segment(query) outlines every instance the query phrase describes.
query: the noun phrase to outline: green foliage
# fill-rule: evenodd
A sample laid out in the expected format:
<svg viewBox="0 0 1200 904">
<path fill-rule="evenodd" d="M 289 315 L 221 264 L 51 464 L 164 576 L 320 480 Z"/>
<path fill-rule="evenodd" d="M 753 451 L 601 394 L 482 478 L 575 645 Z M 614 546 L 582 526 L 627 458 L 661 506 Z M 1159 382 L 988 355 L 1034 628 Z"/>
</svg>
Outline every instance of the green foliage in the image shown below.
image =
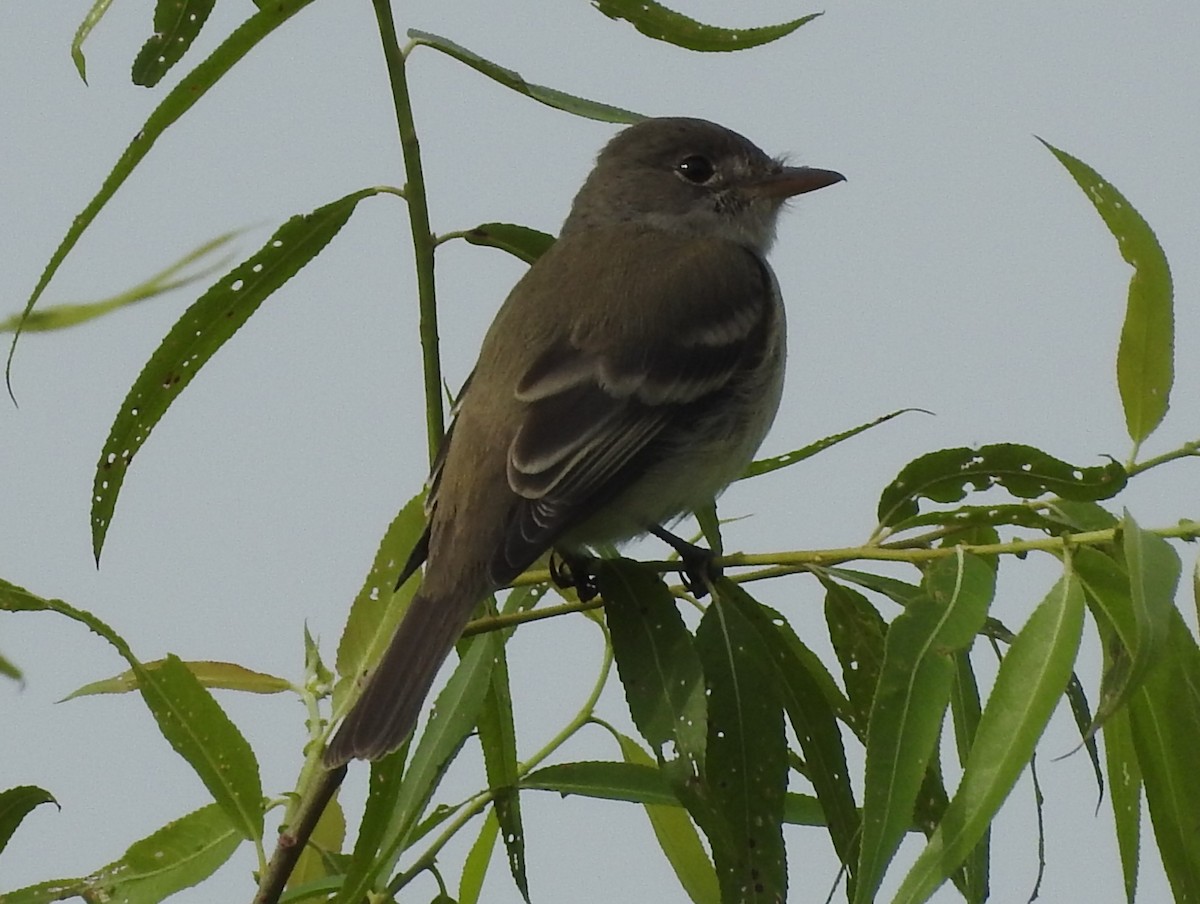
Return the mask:
<svg viewBox="0 0 1200 904">
<path fill-rule="evenodd" d="M 546 591 L 542 572 L 511 591 L 459 644 L 459 661 L 424 727 L 409 744 L 372 766 L 366 807 L 349 847 L 341 803 L 332 796 L 292 874 L 288 900 L 358 901 L 398 896 L 419 873 L 432 871 L 447 902 L 438 859 L 448 841 L 482 817 L 459 876 L 458 901 L 482 901 L 497 838 L 503 838 L 511 879 L 525 900 L 531 900 L 521 794 L 543 791 L 630 803 L 643 808 L 660 849 L 687 897 L 698 904 L 776 901 L 812 883 L 803 856 L 787 855 L 785 823 L 827 834 L 847 874 L 846 900 L 874 901 L 904 837 L 920 832 L 927 841 L 900 884 L 897 901 L 920 902 L 948 880 L 972 903 L 988 897 L 992 822 L 1034 754 L 1050 716 L 1066 696 L 1099 780 L 1107 780 L 1127 899 L 1133 901 L 1141 852 L 1140 799 L 1146 798 L 1158 847 L 1177 900 L 1200 900 L 1200 842 L 1193 826 L 1200 807 L 1200 649 L 1175 604 L 1183 564 L 1171 539 L 1200 536 L 1196 519 L 1150 529 L 1101 505 L 1145 472 L 1200 453 L 1196 439 L 1151 460 L 1138 461 L 1139 444 L 1161 425 L 1172 387 L 1174 331 L 1170 271 L 1152 231 L 1122 195 L 1079 159 L 1047 145 L 1087 194 L 1134 270 L 1115 368 L 1132 450 L 1127 461 L 1079 468 L 1028 445 L 1009 443 L 931 451 L 906 465 L 880 495 L 877 527 L 863 547 L 754 557 L 773 569 L 715 581 L 713 602 L 703 606 L 647 567 L 615 558 L 599 562 L 601 601 L 584 604 L 568 592 L 560 609 L 535 608 Z M 418 580 L 394 588 L 396 570 L 422 535 L 422 496 L 402 507 L 383 537 L 337 646 L 335 680 L 306 636 L 304 681 L 297 683 L 229 662 L 140 661 L 117 632 L 84 610 L 0 580 L 0 611 L 57 613 L 98 633 L 130 664 L 127 672 L 80 687 L 72 697 L 137 691 L 169 744 L 194 770 L 214 802 L 158 830 L 94 873 L 0 894 L 4 904 L 31 904 L 72 898 L 152 902 L 204 880 L 248 839 L 267 881 L 268 812 L 255 754 L 208 689 L 297 694 L 308 712 L 305 760 L 279 820 L 290 827 L 305 804 L 338 782 L 319 766 L 322 747 L 402 617 Z M 433 251 L 452 237 L 534 261 L 554 238 L 521 225 L 492 222 L 432 237 L 405 71 L 417 47 L 430 47 L 512 91 L 557 110 L 606 122 L 634 122 L 639 114 L 540 85 L 443 37 L 412 29 L 401 50 L 384 0 L 375 0 L 405 157 L 405 188 L 364 188 L 286 221 L 264 246 L 204 291 L 163 339 L 121 405 L 97 466 L 91 522 L 97 559 L 134 455 L 197 374 L 275 291 L 322 251 L 368 196 L 387 192 L 405 199 L 413 229 L 429 424 L 440 424 L 443 381 L 437 352 Z M 63 261 L 161 136 L 241 60 L 311 0 L 265 2 L 166 94 L 53 252 L 24 309 L 5 326 L 16 335 L 83 322 L 200 278 L 176 276 L 197 252 L 126 292 L 88 305 L 34 309 Z M 549 613 L 590 611 L 602 603 L 605 655 L 594 686 L 568 724 L 541 749 L 527 756 L 517 736 L 505 644 L 520 623 Z M 745 30 L 705 25 L 656 4 L 600 0 L 596 9 L 652 38 L 694 50 L 733 51 L 780 39 L 816 16 Z M 781 614 L 761 604 L 746 589 L 748 580 L 806 571 L 824 590 L 825 629 L 837 663 L 825 664 Z M 152 36 L 134 63 L 134 82 L 154 86 L 185 54 L 206 23 L 212 0 L 158 0 Z M 998 576 L 1037 550 L 1059 557 L 1063 574 L 1015 635 L 989 615 Z M 1103 673 L 1094 715 L 1074 674 L 1085 614 L 1090 614 L 1104 643 Z M 484 764 L 477 794 L 456 803 L 436 802 L 441 781 L 466 744 L 478 742 Z M 45 789 L 20 785 L 0 794 L 0 853 L 29 811 L 54 799 Z M 747 479 L 787 467 L 900 415 L 904 408 L 749 468 Z M 609 728 L 595 711 L 614 662 L 640 741 Z M 597 724 L 609 730 L 621 759 L 563 759 L 563 746 Z M 980 635 L 1002 655 L 997 678 L 981 689 L 975 659 Z M 96 0 L 79 27 L 70 53 L 84 78 L 83 43 L 109 7 Z M 917 569 L 908 579 L 846 565 L 877 559 Z M 956 787 L 947 791 L 940 756 L 955 756 Z M 694 629 L 678 610 L 681 598 L 702 609 Z M 847 765 L 865 750 L 866 768 L 858 778 Z M 0 674 L 18 679 L 16 666 L 0 656 Z M 947 723 L 954 745 L 938 746 Z M 1104 739 L 1103 776 L 1095 740 Z M 730 569 L 752 557 L 729 556 Z"/>
</svg>

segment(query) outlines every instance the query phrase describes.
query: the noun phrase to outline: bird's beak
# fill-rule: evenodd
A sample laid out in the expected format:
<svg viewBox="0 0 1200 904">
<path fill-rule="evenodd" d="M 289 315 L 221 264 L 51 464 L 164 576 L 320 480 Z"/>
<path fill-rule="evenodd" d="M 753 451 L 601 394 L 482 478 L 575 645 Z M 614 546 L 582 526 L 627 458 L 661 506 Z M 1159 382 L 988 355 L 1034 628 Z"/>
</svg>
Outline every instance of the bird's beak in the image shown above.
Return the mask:
<svg viewBox="0 0 1200 904">
<path fill-rule="evenodd" d="M 846 180 L 843 175 L 834 171 L 808 167 L 790 167 L 784 167 L 751 186 L 751 191 L 761 197 L 783 199 L 823 188 Z"/>
</svg>

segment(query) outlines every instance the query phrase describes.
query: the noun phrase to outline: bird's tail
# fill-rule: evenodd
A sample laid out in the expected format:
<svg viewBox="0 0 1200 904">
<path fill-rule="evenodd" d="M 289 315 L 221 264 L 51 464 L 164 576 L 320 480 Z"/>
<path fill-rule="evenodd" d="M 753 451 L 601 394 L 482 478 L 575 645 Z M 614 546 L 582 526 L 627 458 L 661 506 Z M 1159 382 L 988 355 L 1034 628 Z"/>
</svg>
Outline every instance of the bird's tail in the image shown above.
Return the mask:
<svg viewBox="0 0 1200 904">
<path fill-rule="evenodd" d="M 476 601 L 468 595 L 457 595 L 453 598 L 433 597 L 418 593 L 413 599 L 375 672 L 370 677 L 363 693 L 335 735 L 324 756 L 325 765 L 331 769 L 355 758 L 376 760 L 398 748 L 414 729 L 426 697 L 441 666 L 461 634 Z"/>
</svg>

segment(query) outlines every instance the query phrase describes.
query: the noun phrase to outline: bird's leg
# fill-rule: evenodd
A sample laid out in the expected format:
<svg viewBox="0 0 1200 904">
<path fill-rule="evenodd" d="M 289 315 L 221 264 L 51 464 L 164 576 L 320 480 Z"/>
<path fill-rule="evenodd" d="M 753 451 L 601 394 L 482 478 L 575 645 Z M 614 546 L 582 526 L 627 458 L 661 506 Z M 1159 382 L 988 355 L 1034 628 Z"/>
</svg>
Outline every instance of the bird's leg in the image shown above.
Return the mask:
<svg viewBox="0 0 1200 904">
<path fill-rule="evenodd" d="M 679 555 L 683 566 L 680 572 L 684 585 L 695 597 L 702 598 L 708 594 L 712 582 L 721 576 L 721 568 L 715 564 L 716 555 L 710 550 L 693 544 L 657 525 L 649 527 L 649 532 L 673 548 Z"/>
<path fill-rule="evenodd" d="M 594 558 L 582 553 L 555 548 L 550 555 L 549 568 L 552 579 L 557 586 L 564 588 L 574 588 L 580 600 L 585 603 L 597 596 L 599 592 L 593 568 Z"/>
</svg>

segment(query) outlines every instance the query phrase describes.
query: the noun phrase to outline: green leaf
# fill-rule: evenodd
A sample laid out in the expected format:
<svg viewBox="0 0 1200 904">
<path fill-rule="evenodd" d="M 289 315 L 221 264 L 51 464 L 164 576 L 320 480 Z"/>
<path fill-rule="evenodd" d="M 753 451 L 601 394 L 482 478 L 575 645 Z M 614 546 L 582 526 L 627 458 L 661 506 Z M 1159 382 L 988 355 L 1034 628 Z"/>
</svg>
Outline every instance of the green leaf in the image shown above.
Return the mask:
<svg viewBox="0 0 1200 904">
<path fill-rule="evenodd" d="M 344 813 L 335 793 L 323 809 L 285 886 L 289 890 L 294 890 L 307 883 L 311 883 L 340 873 L 333 862 L 333 856 L 341 852 L 346 833 L 346 825 Z"/>
<path fill-rule="evenodd" d="M 0 674 L 13 680 L 22 681 L 22 673 L 15 665 L 2 655 L 0 655 Z"/>
<path fill-rule="evenodd" d="M 847 723 L 860 739 L 866 737 L 870 713 L 884 658 L 885 641 L 887 626 L 874 606 L 860 593 L 831 580 L 823 579 L 822 583 L 826 591 L 824 611 L 831 642 L 842 669 L 842 676 L 849 703 Z"/>
<path fill-rule="evenodd" d="M 93 29 L 108 10 L 112 0 L 95 0 L 78 27 L 71 45 L 71 56 L 81 80 L 87 83 L 85 58 L 82 49 L 82 45 Z"/>
<path fill-rule="evenodd" d="M 520 784 L 522 789 L 553 791 L 565 796 L 574 794 L 599 799 L 621 801 L 659 806 L 681 806 L 663 773 L 657 766 L 638 762 L 584 761 L 550 765 L 533 771 L 522 778 Z"/>
<path fill-rule="evenodd" d="M 892 525 L 892 531 L 897 533 L 918 527 L 935 526 L 950 527 L 962 531 L 983 526 L 1011 525 L 1037 529 L 1053 534 L 1061 529 L 1060 523 L 1035 509 L 1023 504 L 999 504 L 988 506 L 967 505 L 950 510 L 935 510 L 904 519 Z"/>
<path fill-rule="evenodd" d="M 380 876 L 391 871 L 406 848 L 417 822 L 442 778 L 475 726 L 489 687 L 498 642 L 493 633 L 472 637 L 469 648 L 435 701 L 431 718 L 418 740 L 382 832 L 377 833 L 379 857 L 359 858 L 356 845 L 354 864 L 335 900 L 339 904 L 356 904 L 372 889 Z"/>
<path fill-rule="evenodd" d="M 955 652 L 969 647 L 983 624 L 994 591 L 995 575 L 982 560 L 958 550 L 956 556 L 934 562 L 925 573 L 923 596 L 913 600 L 888 628 L 884 660 L 870 715 L 864 780 L 861 853 L 855 904 L 873 901 L 888 865 L 912 820 L 914 806 L 936 743 L 955 678 Z"/>
<path fill-rule="evenodd" d="M 919 411 L 926 413 L 923 409 L 906 408 L 897 410 L 845 431 L 821 439 L 796 450 L 777 456 L 752 462 L 739 479 L 746 479 L 793 465 L 812 457 L 821 452 L 870 429 L 886 422 L 902 414 Z"/>
<path fill-rule="evenodd" d="M 248 838 L 258 841 L 263 835 L 263 797 L 257 762 L 248 743 L 214 699 L 177 657 L 171 655 L 153 670 L 135 664 L 141 694 L 154 715 L 161 732 L 175 750 L 190 764 L 215 800 L 225 811 L 233 825 Z"/>
<path fill-rule="evenodd" d="M 1081 639 L 1084 609 L 1082 588 L 1069 569 L 1034 611 L 1002 661 L 997 677 L 984 711 L 957 790 L 941 822 L 905 878 L 893 901 L 909 904 L 926 901 L 977 844 L 1033 754 L 1036 745 L 1067 684 Z"/>
<path fill-rule="evenodd" d="M 257 763 L 247 742 L 216 702 L 178 658 L 171 655 L 155 669 L 148 669 L 136 658 L 123 638 L 97 617 L 62 601 L 45 599 L 0 579 L 0 608 L 12 611 L 54 611 L 83 624 L 109 642 L 128 662 L 135 673 L 142 696 L 168 742 L 191 765 L 236 829 L 249 839 L 261 839 L 263 832 L 263 798 Z"/>
<path fill-rule="evenodd" d="M 1137 886 L 1140 840 L 1142 777 L 1135 750 L 1129 707 L 1113 713 L 1103 725 L 1105 761 L 1109 793 L 1127 903 L 1134 904 Z"/>
<path fill-rule="evenodd" d="M 1000 485 L 1018 498 L 1031 498 L 1046 493 L 1054 493 L 1066 499 L 1093 501 L 1112 497 L 1124 488 L 1127 478 L 1124 468 L 1115 462 L 1099 467 L 1079 468 L 1052 457 L 1033 447 L 1017 444 L 994 444 L 973 449 L 964 447 L 942 450 L 924 455 L 905 466 L 895 480 L 883 491 L 878 507 L 879 524 L 889 528 L 919 514 L 918 500 L 923 498 L 940 503 L 958 502 L 966 496 L 969 487 L 980 492 Z"/>
<path fill-rule="evenodd" d="M 695 904 L 720 904 L 720 891 L 715 870 L 693 824 L 672 794 L 669 803 L 645 803 L 644 808 L 660 848 L 690 900 Z M 653 760 L 634 740 L 618 732 L 616 737 L 626 763 L 658 772 Z M 660 776 L 658 780 L 664 789 L 669 791 Z"/>
<path fill-rule="evenodd" d="M 1159 665 L 1151 671 L 1130 701 L 1134 742 L 1158 849 L 1176 901 L 1200 901 L 1200 834 L 1196 830 L 1197 815 L 1200 811 L 1200 770 L 1196 766 L 1196 753 L 1200 748 L 1200 650 L 1178 611 L 1172 610 L 1166 651 Z"/>
<path fill-rule="evenodd" d="M 45 803 L 52 803 L 61 810 L 57 802 L 49 792 L 36 786 L 28 785 L 10 788 L 0 793 L 0 853 L 4 850 L 15 831 L 27 815 L 38 806 Z"/>
<path fill-rule="evenodd" d="M 955 678 L 950 699 L 956 749 L 959 764 L 965 763 L 974 744 L 981 716 L 981 704 L 976 677 L 972 665 L 969 650 L 959 650 L 955 656 Z M 964 862 L 961 876 L 964 896 L 968 902 L 981 904 L 990 896 L 990 827 L 983 832 L 980 839 Z"/>
<path fill-rule="evenodd" d="M 2 904 L 43 904 L 78 897 L 90 901 L 123 902 L 130 904 L 155 904 L 180 891 L 198 884 L 210 876 L 229 859 L 242 841 L 242 834 L 231 825 L 225 812 L 217 804 L 211 804 L 164 826 L 149 836 L 131 845 L 122 857 L 85 878 L 55 880 L 1 895 Z"/>
<path fill-rule="evenodd" d="M 776 687 L 777 676 L 763 642 L 743 610 L 756 603 L 747 597 L 733 602 L 739 591 L 728 579 L 722 579 L 713 586 L 714 601 L 705 612 L 696 631 L 695 644 L 703 669 L 708 696 L 707 778 L 711 800 L 729 834 L 709 835 L 723 901 L 774 902 L 786 900 L 788 874 L 782 828 L 788 774 L 787 749 L 782 706 Z"/>
<path fill-rule="evenodd" d="M 658 768 L 624 762 L 590 761 L 546 766 L 522 778 L 521 789 L 553 791 L 565 796 L 573 794 L 600 799 L 624 801 L 634 803 L 683 807 Z M 785 800 L 784 821 L 790 824 L 814 826 L 823 826 L 825 822 L 819 803 L 813 796 L 788 792 Z"/>
<path fill-rule="evenodd" d="M 462 237 L 470 244 L 495 248 L 505 251 L 530 265 L 552 246 L 555 240 L 553 236 L 528 227 L 515 224 L 492 222 L 482 224 L 463 233 Z"/>
<path fill-rule="evenodd" d="M 352 193 L 303 216 L 295 216 L 278 229 L 265 246 L 206 291 L 179 319 L 150 358 L 124 400 L 101 453 L 94 482 L 91 517 L 94 555 L 97 563 L 128 466 L 172 403 L 219 348 L 239 330 L 263 301 L 317 255 L 344 225 L 360 200 L 381 190 L 373 188 Z"/>
<path fill-rule="evenodd" d="M 496 640 L 496 657 L 491 673 L 491 682 L 477 719 L 478 736 L 484 756 L 488 786 L 493 791 L 493 810 L 502 831 L 511 875 L 524 900 L 529 903 L 529 896 L 525 857 L 525 837 L 521 815 L 518 786 L 519 766 L 505 643 L 512 632 L 507 632 Z M 506 615 L 521 604 L 520 594 L 510 594 L 505 605 Z M 469 641 L 464 639 L 460 644 L 460 651 L 465 653 Z M 495 614 L 494 599 L 489 604 L 488 614 Z"/>
<path fill-rule="evenodd" d="M 707 725 L 704 674 L 692 640 L 676 608 L 673 598 L 658 575 L 624 559 L 599 560 L 596 581 L 607 604 L 605 610 L 618 672 L 635 725 L 650 746 L 661 769 L 677 795 L 694 815 L 705 807 L 703 786 Z M 707 833 L 705 816 L 696 819 Z"/>
<path fill-rule="evenodd" d="M 156 85 L 171 67 L 180 60 L 189 48 L 205 23 L 215 4 L 215 0 L 157 0 L 154 16 L 154 32 L 138 53 L 132 66 L 132 81 L 137 85 L 149 87 Z"/>
<path fill-rule="evenodd" d="M 292 689 L 291 683 L 283 678 L 249 669 L 234 663 L 214 661 L 183 661 L 184 665 L 204 687 L 239 691 L 261 694 L 274 694 Z M 116 676 L 87 684 L 64 697 L 63 701 L 87 696 L 124 693 L 139 689 L 137 674 L 131 669 Z M 164 660 L 144 662 L 144 669 L 155 670 L 163 664 Z"/>
<path fill-rule="evenodd" d="M 399 569 L 421 537 L 425 526 L 424 493 L 410 499 L 398 513 L 387 528 L 362 586 L 352 603 L 336 654 L 336 668 L 341 679 L 335 687 L 333 713 L 335 720 L 349 710 L 361 690 L 360 679 L 381 658 L 416 590 L 420 579 L 415 575 L 399 588 L 395 587 Z"/>
<path fill-rule="evenodd" d="M 446 54 L 506 87 L 545 105 L 582 117 L 605 122 L 620 123 L 633 123 L 645 118 L 639 114 L 616 107 L 571 95 L 555 89 L 527 82 L 518 73 L 490 61 L 446 38 L 424 31 L 409 29 L 407 34 L 413 46 L 427 46 Z"/>
<path fill-rule="evenodd" d="M 1088 737 L 1124 704 L 1162 657 L 1171 618 L 1175 612 L 1174 599 L 1181 571 L 1180 558 L 1167 541 L 1140 528 L 1127 511 L 1122 522 L 1121 545 L 1127 570 L 1116 560 L 1095 549 L 1080 548 L 1073 557 L 1073 566 L 1082 582 L 1088 598 L 1113 627 L 1115 634 L 1107 649 L 1108 658 L 1102 680 L 1100 701 Z"/>
<path fill-rule="evenodd" d="M 730 582 L 721 582 L 721 601 L 732 603 L 757 634 L 772 670 L 772 681 L 790 721 L 804 757 L 805 775 L 812 785 L 822 809 L 831 839 L 841 861 L 849 871 L 852 886 L 858 858 L 858 840 L 861 829 L 859 815 L 851 786 L 844 747 L 834 708 L 824 687 L 833 684 L 831 677 L 817 658 L 800 640 L 785 619 L 777 612 L 756 602 L 740 587 Z"/>
<path fill-rule="evenodd" d="M 355 884 L 363 890 L 373 887 L 376 872 L 375 863 L 385 839 L 391 817 L 396 809 L 411 739 L 395 751 L 370 764 L 370 775 L 367 799 L 355 844 L 342 886 Z"/>
<path fill-rule="evenodd" d="M 464 861 L 460 882 L 458 900 L 459 904 L 477 904 L 492 856 L 499 831 L 499 826 L 495 810 L 491 809 L 486 814 L 477 837 Z"/>
<path fill-rule="evenodd" d="M 14 332 L 19 326 L 23 332 L 36 332 L 62 329 L 83 323 L 130 305 L 153 298 L 190 284 L 214 273 L 231 262 L 231 257 L 227 255 L 193 273 L 178 276 L 184 268 L 232 241 L 240 233 L 228 232 L 204 243 L 175 262 L 137 285 L 113 296 L 98 301 L 78 304 L 61 304 L 48 307 L 23 315 L 14 315 L 0 322 L 0 332 Z"/>
<path fill-rule="evenodd" d="M 596 9 L 611 19 L 628 21 L 644 36 L 695 51 L 734 51 L 759 46 L 780 39 L 821 15 L 816 13 L 775 25 L 740 29 L 722 28 L 704 24 L 673 11 L 652 0 L 594 0 Z"/>
<path fill-rule="evenodd" d="M 1173 382 L 1174 321 L 1172 279 L 1167 259 L 1152 229 L 1120 192 L 1084 162 L 1040 139 L 1068 171 L 1090 200 L 1116 240 L 1123 259 L 1133 267 L 1117 359 L 1117 379 L 1129 436 L 1138 445 L 1155 430 L 1166 414 Z"/>
<path fill-rule="evenodd" d="M 1122 522 L 1121 545 L 1128 571 L 1134 622 L 1137 630 L 1135 643 L 1132 647 L 1131 682 L 1136 683 L 1159 661 L 1166 647 L 1171 625 L 1178 614 L 1174 602 L 1182 567 L 1178 554 L 1165 539 L 1141 529 L 1126 509 Z"/>
<path fill-rule="evenodd" d="M 172 89 L 149 117 L 117 162 L 97 193 L 76 218 L 50 259 L 26 304 L 22 316 L 28 316 L 66 257 L 86 230 L 163 133 L 192 107 L 217 81 L 266 37 L 313 0 L 277 0 L 258 11 L 230 34 L 210 55 Z M 17 340 L 24 327 L 19 325 L 10 348 L 4 371 L 11 395 L 11 368 Z"/>
</svg>

